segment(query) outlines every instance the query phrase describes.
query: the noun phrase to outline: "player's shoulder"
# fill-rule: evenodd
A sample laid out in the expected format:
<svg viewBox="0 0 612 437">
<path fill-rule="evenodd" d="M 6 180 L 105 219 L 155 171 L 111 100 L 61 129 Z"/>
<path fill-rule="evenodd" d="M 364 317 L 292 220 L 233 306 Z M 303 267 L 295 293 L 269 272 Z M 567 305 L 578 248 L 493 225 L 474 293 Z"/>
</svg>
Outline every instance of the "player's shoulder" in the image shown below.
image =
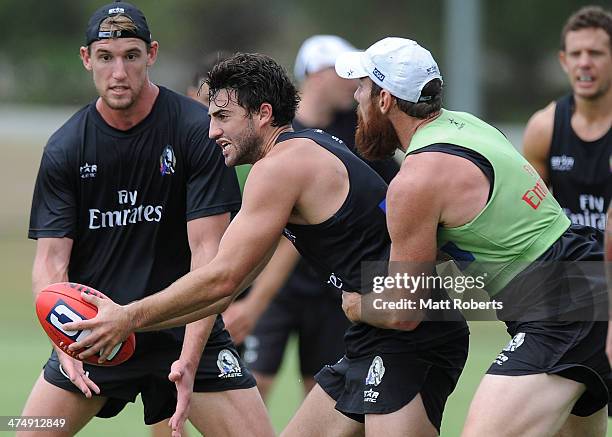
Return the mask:
<svg viewBox="0 0 612 437">
<path fill-rule="evenodd" d="M 397 174 L 389 184 L 387 199 L 396 199 L 399 203 L 413 201 L 431 203 L 431 199 L 437 198 L 448 192 L 448 184 L 460 185 L 465 183 L 473 178 L 474 163 L 457 155 L 440 151 L 429 151 L 425 153 L 413 153 L 406 156 Z"/>
<path fill-rule="evenodd" d="M 432 151 L 425 153 L 416 153 L 408 154 L 403 161 L 399 171 L 389 185 L 389 190 L 400 191 L 407 189 L 411 186 L 415 187 L 422 186 L 431 186 L 443 179 L 442 174 L 445 171 L 455 171 L 447 160 L 457 158 L 457 156 L 441 152 Z"/>
<path fill-rule="evenodd" d="M 317 170 L 319 170 L 325 165 L 325 161 L 330 158 L 329 153 L 323 151 L 327 149 L 320 144 L 327 140 L 328 145 L 331 142 L 333 137 L 323 131 L 317 132 L 313 130 L 313 135 L 290 137 L 278 143 L 275 151 L 269 154 L 270 161 L 270 165 L 275 165 L 286 166 L 288 170 L 298 175 L 302 173 L 316 174 Z M 339 139 L 340 146 L 347 147 Z"/>
<path fill-rule="evenodd" d="M 276 183 L 289 183 L 308 171 L 309 139 L 300 137 L 294 137 L 277 143 L 272 151 L 265 156 L 254 163 L 249 173 L 249 180 L 258 178 L 272 180 Z"/>
<path fill-rule="evenodd" d="M 292 151 L 300 150 L 305 148 L 312 147 L 313 143 L 317 143 L 314 139 L 309 136 L 296 136 L 282 140 L 278 144 L 278 149 L 285 153 L 289 151 L 294 152 Z M 314 130 L 308 130 L 303 132 L 307 133 L 310 131 L 314 132 Z"/>
<path fill-rule="evenodd" d="M 44 149 L 43 156 L 49 161 L 59 165 L 75 160 L 77 156 L 80 146 L 84 141 L 84 137 L 86 130 L 86 125 L 89 119 L 89 113 L 91 106 L 95 104 L 95 101 L 83 107 L 75 113 L 60 127 L 49 137 Z"/>
<path fill-rule="evenodd" d="M 555 110 L 557 105 L 557 101 L 552 101 L 546 106 L 536 111 L 530 118 L 527 125 L 529 126 L 530 124 L 537 128 L 546 127 L 548 124 L 551 128 L 554 121 Z"/>
<path fill-rule="evenodd" d="M 282 149 L 286 151 L 290 151 L 295 154 L 303 155 L 304 159 L 311 157 L 317 157 L 316 153 L 311 152 L 324 149 L 332 150 L 337 148 L 343 150 L 350 151 L 348 145 L 340 138 L 326 131 L 319 129 L 308 128 L 293 132 L 293 135 L 283 140 L 280 144 Z"/>
<path fill-rule="evenodd" d="M 551 102 L 545 107 L 535 112 L 530 118 L 527 123 L 525 133 L 527 135 L 535 135 L 552 134 L 556 105 L 556 101 Z"/>
<path fill-rule="evenodd" d="M 523 148 L 526 153 L 547 154 L 552 140 L 554 125 L 554 121 L 556 105 L 555 100 L 543 108 L 535 112 L 530 118 L 526 126 L 523 137 Z"/>
<path fill-rule="evenodd" d="M 266 156 L 253 164 L 251 168 L 243 190 L 243 205 L 252 204 L 254 205 L 259 203 L 278 200 L 282 197 L 296 190 L 300 190 L 300 180 L 297 175 L 301 170 L 291 172 L 285 159 L 278 156 Z"/>
<path fill-rule="evenodd" d="M 387 211 L 388 217 L 413 217 L 420 216 L 439 204 L 438 199 L 445 188 L 444 183 L 450 179 L 440 168 L 440 164 L 436 159 L 437 152 L 410 155 L 405 161 L 397 174 L 389 184 L 386 196 Z M 439 154 L 444 158 L 443 154 Z"/>
</svg>

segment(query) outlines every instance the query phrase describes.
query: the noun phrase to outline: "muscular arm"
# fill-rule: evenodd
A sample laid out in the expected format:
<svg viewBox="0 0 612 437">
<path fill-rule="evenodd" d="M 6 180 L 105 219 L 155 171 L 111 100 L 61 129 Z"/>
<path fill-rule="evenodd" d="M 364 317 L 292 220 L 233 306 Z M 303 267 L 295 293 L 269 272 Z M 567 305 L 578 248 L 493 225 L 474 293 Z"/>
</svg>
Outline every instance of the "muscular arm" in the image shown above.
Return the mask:
<svg viewBox="0 0 612 437">
<path fill-rule="evenodd" d="M 537 171 L 548 186 L 550 182 L 548 171 L 548 162 L 553 132 L 554 122 L 555 103 L 551 103 L 545 108 L 535 113 L 529 120 L 525 129 L 523 141 L 523 155 Z"/>
<path fill-rule="evenodd" d="M 97 318 L 67 325 L 67 329 L 91 329 L 92 333 L 82 342 L 70 346 L 73 350 L 86 346 L 92 346 L 80 355 L 82 359 L 102 349 L 110 350 L 130 332 L 150 327 L 173 318 L 177 326 L 186 323 L 182 317 L 224 300 L 223 306 L 215 308 L 217 312 L 225 310 L 233 298 L 258 272 L 275 246 L 307 179 L 292 167 L 275 161 L 265 159 L 254 165 L 244 191 L 243 206 L 222 237 L 218 252 L 211 262 L 190 272 L 162 291 L 146 298 L 122 307 L 111 302 L 95 301 L 99 309 Z M 188 317 L 188 322 L 198 319 Z"/>
<path fill-rule="evenodd" d="M 69 238 L 38 238 L 32 273 L 32 291 L 35 299 L 44 288 L 53 283 L 68 281 L 68 268 L 73 244 L 73 240 Z M 83 364 L 68 355 L 58 347 L 52 343 L 64 371 L 68 376 L 70 380 L 87 398 L 91 398 L 93 393 L 99 394 L 101 389 L 90 379 L 88 373 L 83 371 Z"/>
<path fill-rule="evenodd" d="M 256 279 L 248 294 L 244 299 L 236 301 L 223 314 L 226 327 L 236 344 L 240 344 L 244 339 L 251 332 L 260 316 L 267 308 L 272 300 L 278 293 L 295 267 L 299 259 L 299 254 L 290 242 L 285 238 L 281 238 L 276 251 L 265 268 Z"/>
<path fill-rule="evenodd" d="M 252 272 L 246 276 L 242 283 L 237 287 L 233 294 L 217 300 L 201 308 L 184 315 L 176 317 L 141 328 L 137 329 L 138 332 L 152 331 L 162 329 L 170 328 L 183 325 L 213 315 L 219 314 L 226 310 L 237 296 L 245 290 L 252 283 L 254 279 L 266 266 L 274 253 L 274 246 L 262 259 Z"/>
<path fill-rule="evenodd" d="M 389 233 L 392 240 L 388 275 L 393 277 L 397 274 L 417 277 L 422 275 L 429 276 L 434 270 L 437 251 L 436 234 L 441 215 L 441 201 L 436 192 L 436 185 L 431 183 L 432 168 L 426 164 L 432 162 L 431 157 L 415 155 L 415 160 L 422 161 L 416 165 L 411 166 L 404 163 L 402 170 L 390 184 L 387 195 L 387 221 Z M 430 291 L 424 287 L 411 291 L 401 288 L 388 288 L 381 294 L 371 293 L 364 296 L 361 311 L 361 321 L 381 328 L 409 330 L 416 328 L 421 321 L 421 314 L 418 310 L 418 301 L 428 297 Z M 407 299 L 416 303 L 416 310 L 375 309 L 373 300 L 378 298 L 388 302 Z"/>
<path fill-rule="evenodd" d="M 360 298 L 354 293 L 343 293 L 343 306 L 348 317 L 354 321 L 361 321 L 383 328 L 409 330 L 416 328 L 422 318 L 420 303 L 431 294 L 424 282 L 433 275 L 436 258 L 438 226 L 454 228 L 470 222 L 480 213 L 487 203 L 489 188 L 489 183 L 483 172 L 469 160 L 445 153 L 428 152 L 407 156 L 400 171 L 389 187 L 387 195 L 387 222 L 392 244 L 390 253 L 389 274 L 394 283 L 385 284 L 382 293 L 369 293 Z M 401 303 L 400 308 L 410 306 L 407 310 L 384 307 L 385 303 Z M 399 274 L 400 284 L 395 280 Z"/>
<path fill-rule="evenodd" d="M 40 238 L 37 242 L 36 252 L 33 265 L 32 276 L 32 289 L 35 300 L 42 289 L 53 283 L 68 281 L 68 267 L 73 244 L 73 240 L 68 238 Z"/>
<path fill-rule="evenodd" d="M 177 281 L 165 290 L 147 298 L 128 305 L 128 311 L 132 315 L 137 329 L 171 318 L 188 314 L 239 292 L 243 282 L 254 274 L 269 251 L 274 248 L 296 201 L 298 193 L 295 186 L 281 182 L 282 178 L 269 178 L 270 173 L 279 176 L 278 169 L 267 169 L 263 167 L 270 167 L 267 162 L 262 162 L 262 166 L 254 165 L 245 188 L 243 206 L 223 237 L 217 255 L 209 264 L 193 271 Z"/>
</svg>

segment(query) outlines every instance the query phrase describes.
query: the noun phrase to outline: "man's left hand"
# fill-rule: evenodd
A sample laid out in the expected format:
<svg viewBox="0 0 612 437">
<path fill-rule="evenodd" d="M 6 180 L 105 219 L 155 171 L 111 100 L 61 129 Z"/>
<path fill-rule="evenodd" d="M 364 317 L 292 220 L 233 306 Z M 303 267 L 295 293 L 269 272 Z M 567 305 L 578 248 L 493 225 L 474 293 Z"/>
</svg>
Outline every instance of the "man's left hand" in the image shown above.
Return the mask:
<svg viewBox="0 0 612 437">
<path fill-rule="evenodd" d="M 177 394 L 177 402 L 175 412 L 168 423 L 172 430 L 172 437 L 181 437 L 184 425 L 190 413 L 190 404 L 193 388 L 196 370 L 188 366 L 179 359 L 172 364 L 168 378 L 175 383 Z"/>
</svg>

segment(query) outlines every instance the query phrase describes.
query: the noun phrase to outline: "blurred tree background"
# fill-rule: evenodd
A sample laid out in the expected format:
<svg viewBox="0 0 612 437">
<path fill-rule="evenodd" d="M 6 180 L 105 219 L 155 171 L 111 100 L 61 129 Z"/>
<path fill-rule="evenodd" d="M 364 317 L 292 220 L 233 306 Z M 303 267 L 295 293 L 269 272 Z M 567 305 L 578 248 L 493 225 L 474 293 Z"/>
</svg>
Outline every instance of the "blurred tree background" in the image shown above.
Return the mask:
<svg viewBox="0 0 612 437">
<path fill-rule="evenodd" d="M 461 10 L 464 0 L 332 0 L 262 0 L 257 2 L 245 0 L 179 0 L 173 1 L 133 0 L 146 14 L 154 38 L 160 42 L 160 56 L 152 71 L 153 80 L 179 91 L 185 90 L 197 61 L 205 54 L 222 49 L 233 51 L 259 51 L 273 56 L 291 72 L 295 53 L 304 39 L 315 33 L 337 33 L 362 48 L 387 35 L 411 37 L 430 49 L 438 61 L 444 76 L 449 58 L 445 52 L 445 11 L 451 1 Z M 602 3 L 573 0 L 538 0 L 490 1 L 480 0 L 481 49 L 478 75 L 482 104 L 482 115 L 489 120 L 524 123 L 531 113 L 568 89 L 557 59 L 560 30 L 567 17 L 582 5 Z M 0 43 L 0 104 L 25 103 L 82 106 L 95 94 L 89 74 L 84 71 L 78 57 L 78 49 L 84 38 L 85 26 L 90 14 L 104 2 L 89 0 L 57 0 L 50 2 L 35 0 L 0 0 L 0 28 L 4 31 Z"/>
</svg>

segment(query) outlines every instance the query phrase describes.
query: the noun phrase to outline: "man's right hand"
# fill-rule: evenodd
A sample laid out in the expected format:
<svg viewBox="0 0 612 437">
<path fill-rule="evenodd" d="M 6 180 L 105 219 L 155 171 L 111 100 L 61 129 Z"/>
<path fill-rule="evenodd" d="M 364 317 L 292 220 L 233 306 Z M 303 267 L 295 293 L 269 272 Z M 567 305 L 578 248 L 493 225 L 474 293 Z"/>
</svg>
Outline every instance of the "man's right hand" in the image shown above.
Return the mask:
<svg viewBox="0 0 612 437">
<path fill-rule="evenodd" d="M 89 377 L 89 373 L 84 370 L 82 362 L 73 358 L 64 352 L 59 348 L 55 347 L 60 364 L 60 371 L 67 377 L 68 377 L 73 384 L 80 389 L 83 394 L 88 398 L 92 398 L 92 391 L 96 394 L 100 394 L 100 389 Z"/>
</svg>

